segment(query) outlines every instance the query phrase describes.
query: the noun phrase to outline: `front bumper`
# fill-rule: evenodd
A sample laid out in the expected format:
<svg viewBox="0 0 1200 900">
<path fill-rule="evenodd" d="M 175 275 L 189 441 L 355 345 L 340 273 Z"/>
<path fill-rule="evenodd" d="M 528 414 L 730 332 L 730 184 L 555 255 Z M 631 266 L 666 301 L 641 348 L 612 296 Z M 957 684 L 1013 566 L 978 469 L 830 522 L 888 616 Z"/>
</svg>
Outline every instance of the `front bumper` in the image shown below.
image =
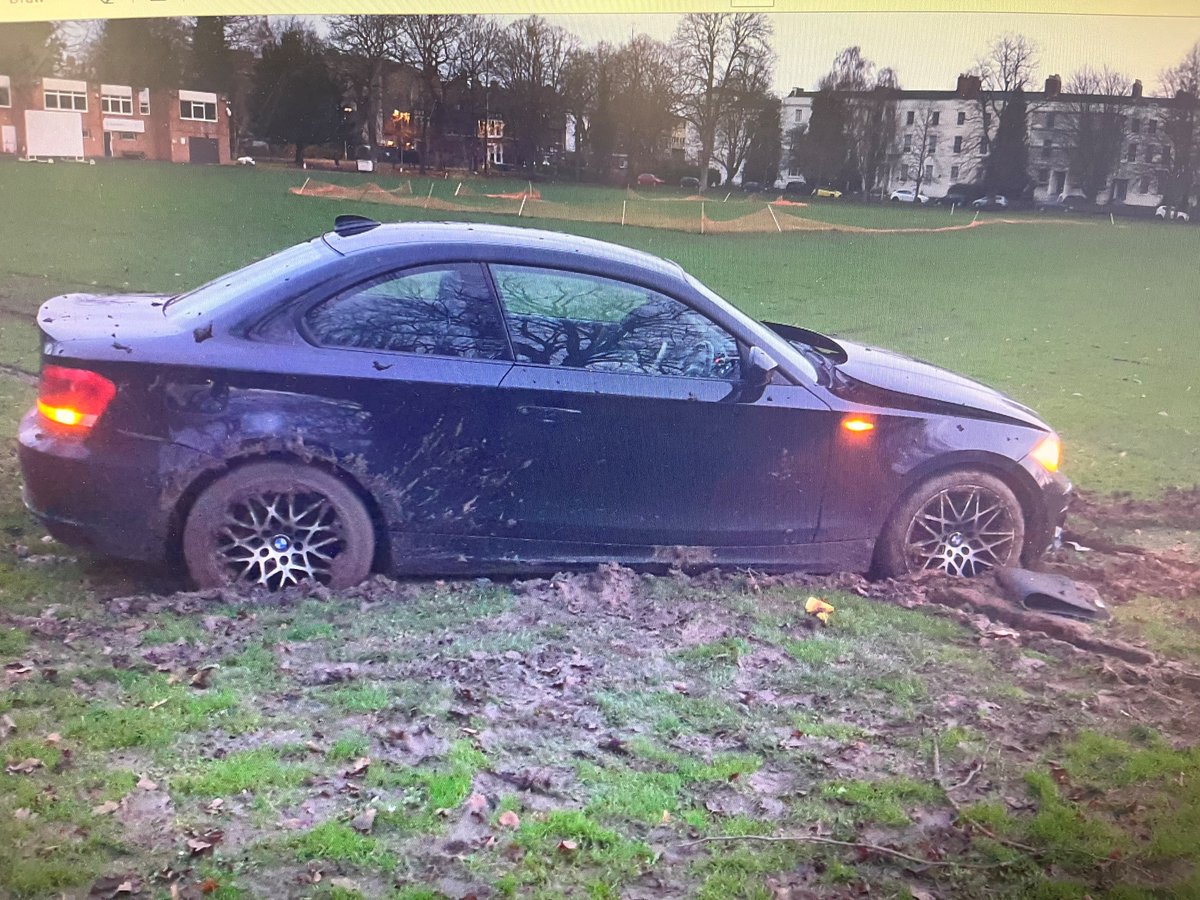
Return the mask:
<svg viewBox="0 0 1200 900">
<path fill-rule="evenodd" d="M 35 411 L 30 411 L 21 421 L 18 437 L 18 454 L 24 481 L 22 498 L 28 510 L 42 522 L 52 536 L 66 544 L 88 548 L 101 555 L 152 562 L 165 562 L 168 547 L 170 512 L 161 502 L 166 444 L 151 438 L 121 434 L 92 434 L 85 440 L 57 436 L 46 429 Z"/>
<path fill-rule="evenodd" d="M 1037 461 L 1027 457 L 1020 464 L 1032 477 L 1036 486 L 1037 495 L 1032 506 L 1027 512 L 1027 520 L 1024 562 L 1029 563 L 1035 560 L 1048 550 L 1059 544 L 1073 492 L 1073 486 L 1070 480 L 1060 472 L 1049 472 Z"/>
</svg>

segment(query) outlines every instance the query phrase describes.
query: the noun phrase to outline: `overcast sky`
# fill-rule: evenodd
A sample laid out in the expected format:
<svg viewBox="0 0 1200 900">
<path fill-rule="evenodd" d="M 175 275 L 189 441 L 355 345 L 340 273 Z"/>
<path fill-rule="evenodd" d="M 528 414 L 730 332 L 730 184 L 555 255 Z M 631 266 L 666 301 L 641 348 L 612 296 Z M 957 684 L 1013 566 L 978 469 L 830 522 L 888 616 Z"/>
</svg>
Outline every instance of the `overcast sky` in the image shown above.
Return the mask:
<svg viewBox="0 0 1200 900">
<path fill-rule="evenodd" d="M 842 48 L 856 44 L 878 65 L 896 68 L 902 87 L 910 89 L 953 89 L 957 75 L 969 68 L 996 34 L 1016 30 L 1036 42 L 1040 49 L 1040 76 L 1059 73 L 1065 80 L 1082 65 L 1108 65 L 1144 82 L 1147 93 L 1156 92 L 1160 70 L 1177 63 L 1200 38 L 1200 3 L 1195 17 L 958 13 L 784 13 L 769 15 L 774 27 L 773 45 L 777 53 L 776 90 L 784 95 L 795 86 L 811 90 Z M 672 15 L 625 15 L 589 14 L 546 17 L 576 33 L 586 45 L 600 40 L 621 43 L 634 31 L 668 40 L 679 17 Z"/>
</svg>

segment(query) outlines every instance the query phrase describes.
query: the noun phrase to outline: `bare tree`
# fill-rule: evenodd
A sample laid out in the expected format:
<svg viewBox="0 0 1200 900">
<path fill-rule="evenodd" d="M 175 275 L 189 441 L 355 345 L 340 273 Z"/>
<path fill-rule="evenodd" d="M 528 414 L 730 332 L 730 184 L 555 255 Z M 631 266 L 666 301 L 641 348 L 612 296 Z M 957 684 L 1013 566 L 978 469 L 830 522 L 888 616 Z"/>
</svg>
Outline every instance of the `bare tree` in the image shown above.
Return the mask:
<svg viewBox="0 0 1200 900">
<path fill-rule="evenodd" d="M 769 61 L 750 60 L 751 65 L 745 69 L 740 69 L 732 75 L 729 93 L 730 102 L 718 120 L 714 150 L 728 180 L 733 178 L 742 167 L 756 132 L 756 114 L 769 94 L 771 74 Z"/>
<path fill-rule="evenodd" d="M 563 112 L 572 120 L 574 131 L 574 161 L 577 178 L 581 172 L 590 149 L 589 143 L 591 119 L 597 104 L 597 92 L 600 86 L 598 75 L 601 57 L 611 54 L 611 46 L 602 41 L 596 48 L 585 50 L 576 49 L 570 53 L 564 67 L 561 94 Z"/>
<path fill-rule="evenodd" d="M 485 130 L 491 113 L 492 85 L 495 75 L 495 57 L 502 30 L 493 18 L 473 15 L 462 17 L 461 28 L 453 45 L 453 54 L 450 66 L 450 78 L 458 80 L 462 88 L 468 115 L 464 133 L 475 135 L 469 139 L 469 166 L 474 171 L 482 161 L 486 166 L 486 130 L 480 134 L 477 123 L 482 122 Z"/>
<path fill-rule="evenodd" d="M 994 38 L 983 55 L 977 59 L 970 75 L 978 78 L 981 88 L 970 111 L 968 126 L 970 130 L 963 143 L 962 150 L 968 157 L 980 157 L 984 173 L 988 170 L 987 160 L 994 148 L 994 141 L 1004 107 L 1015 93 L 1020 93 L 1027 113 L 1038 108 L 1039 104 L 1030 103 L 1026 93 L 1035 83 L 1040 66 L 1039 48 L 1036 43 L 1018 33 L 1005 32 Z M 1022 127 L 1012 130 L 1027 131 L 1026 123 L 1017 123 Z"/>
<path fill-rule="evenodd" d="M 1063 110 L 1063 125 L 1061 132 L 1066 139 L 1070 167 L 1074 180 L 1089 201 L 1094 201 L 1098 193 L 1104 189 L 1119 163 L 1125 139 L 1126 127 L 1125 98 L 1129 92 L 1131 83 L 1128 77 L 1107 67 L 1099 70 L 1085 66 L 1074 73 L 1068 81 L 1068 92 L 1071 98 Z"/>
<path fill-rule="evenodd" d="M 638 168 L 647 166 L 659 155 L 677 120 L 675 115 L 678 103 L 677 69 L 671 47 L 640 34 L 617 50 L 615 61 L 615 97 L 620 98 L 613 109 L 619 142 Z"/>
<path fill-rule="evenodd" d="M 985 91 L 1007 95 L 1019 89 L 1027 92 L 1033 84 L 1040 65 L 1039 50 L 1036 44 L 1021 34 L 1006 32 L 993 39 L 985 54 L 977 60 L 975 70 L 981 79 Z"/>
<path fill-rule="evenodd" d="M 800 149 L 799 158 L 823 180 L 833 182 L 844 188 L 854 187 L 865 192 L 872 190 L 882 167 L 894 145 L 896 134 L 896 103 L 899 84 L 894 70 L 887 68 L 876 71 L 874 63 L 862 55 L 859 46 L 844 48 L 836 57 L 829 72 L 819 82 L 818 98 L 814 99 L 808 134 L 792 134 L 792 149 Z"/>
<path fill-rule="evenodd" d="M 1194 45 L 1177 65 L 1164 71 L 1160 78 L 1163 93 L 1173 101 L 1163 126 L 1171 145 L 1171 156 L 1166 168 L 1164 183 L 1164 202 L 1175 206 L 1188 207 L 1200 173 L 1200 62 L 1200 42 Z"/>
<path fill-rule="evenodd" d="M 939 112 L 932 103 L 925 103 L 915 111 L 913 131 L 906 133 L 901 150 L 901 158 L 910 171 L 915 172 L 915 202 L 920 203 L 921 188 L 930 179 L 925 170 L 931 163 L 937 148 L 939 121 Z"/>
<path fill-rule="evenodd" d="M 464 16 L 452 14 L 426 14 L 400 17 L 399 32 L 399 60 L 415 68 L 419 76 L 419 104 L 421 108 L 421 142 L 420 171 L 426 171 L 431 148 L 436 142 L 440 124 L 443 86 L 452 62 L 455 58 L 454 42 L 463 30 Z"/>
<path fill-rule="evenodd" d="M 513 121 L 519 159 L 526 165 L 538 165 L 564 125 L 561 98 L 564 69 L 578 43 L 572 34 L 538 16 L 532 15 L 509 25 L 501 34 L 496 53 L 497 68 L 506 97 L 506 118 Z"/>
<path fill-rule="evenodd" d="M 365 120 L 367 142 L 371 149 L 372 159 L 378 145 L 381 116 L 382 75 L 384 64 L 398 55 L 399 16 L 355 15 L 336 15 L 328 18 L 330 46 L 340 54 L 343 71 L 356 94 Z"/>
<path fill-rule="evenodd" d="M 700 164 L 702 173 L 706 173 L 713 156 L 719 124 L 738 100 L 738 74 L 769 69 L 775 57 L 769 45 L 772 27 L 767 17 L 759 13 L 692 13 L 684 16 L 677 27 L 672 42 L 678 55 L 681 77 L 682 110 L 685 117 L 697 130 L 701 146 Z M 707 188 L 707 177 L 701 177 L 701 192 Z"/>
</svg>

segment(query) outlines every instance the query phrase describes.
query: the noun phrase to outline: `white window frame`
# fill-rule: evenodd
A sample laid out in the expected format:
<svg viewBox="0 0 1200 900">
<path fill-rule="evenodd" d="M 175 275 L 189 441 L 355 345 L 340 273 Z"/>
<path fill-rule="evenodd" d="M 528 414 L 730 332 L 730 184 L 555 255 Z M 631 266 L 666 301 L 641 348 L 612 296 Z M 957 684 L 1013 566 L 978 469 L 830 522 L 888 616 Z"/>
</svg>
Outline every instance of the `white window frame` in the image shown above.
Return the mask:
<svg viewBox="0 0 1200 900">
<path fill-rule="evenodd" d="M 133 114 L 132 103 L 132 96 L 113 94 L 102 94 L 101 99 L 101 109 L 105 114 L 124 115 L 128 116 Z"/>
<path fill-rule="evenodd" d="M 198 121 L 214 123 L 218 121 L 218 98 L 215 93 L 180 90 L 178 93 L 179 99 L 180 119 L 186 121 Z M 212 116 L 210 119 L 205 113 L 210 105 L 212 109 Z M 195 113 L 198 106 L 200 110 L 199 114 Z"/>
<path fill-rule="evenodd" d="M 208 103 L 203 101 L 185 100 L 181 99 L 180 104 L 180 119 L 184 121 L 197 121 L 214 123 L 217 122 L 217 114 L 216 103 Z M 210 118 L 204 114 L 210 105 L 212 108 L 212 117 Z M 195 114 L 198 107 L 200 111 L 200 115 Z M 185 114 L 185 108 L 189 114 Z"/>
<path fill-rule="evenodd" d="M 149 115 L 150 111 L 150 92 L 149 88 L 141 88 L 138 93 L 139 115 Z"/>
<path fill-rule="evenodd" d="M 0 89 L 3 93 L 0 96 L 0 108 L 11 108 L 12 104 L 11 79 L 9 75 L 0 75 Z"/>
<path fill-rule="evenodd" d="M 43 108 L 52 111 L 65 111 L 88 112 L 88 98 L 86 92 L 45 89 L 43 93 Z M 72 103 L 68 106 L 62 106 L 63 98 L 69 98 Z M 82 107 L 78 106 L 75 101 L 82 99 Z M 50 105 L 49 98 L 54 97 L 54 105 Z"/>
</svg>

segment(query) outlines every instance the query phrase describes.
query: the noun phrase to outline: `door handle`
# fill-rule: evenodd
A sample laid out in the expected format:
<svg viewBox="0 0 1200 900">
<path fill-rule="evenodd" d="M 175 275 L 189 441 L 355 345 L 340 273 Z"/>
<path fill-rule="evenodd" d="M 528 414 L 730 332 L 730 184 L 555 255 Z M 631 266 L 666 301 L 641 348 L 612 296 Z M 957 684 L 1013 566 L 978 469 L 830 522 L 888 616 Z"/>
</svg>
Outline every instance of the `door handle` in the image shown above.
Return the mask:
<svg viewBox="0 0 1200 900">
<path fill-rule="evenodd" d="M 553 424 L 561 422 L 573 416 L 582 414 L 582 410 L 573 408 L 535 405 L 522 405 L 517 408 L 520 414 L 530 416 L 545 424 Z"/>
</svg>

